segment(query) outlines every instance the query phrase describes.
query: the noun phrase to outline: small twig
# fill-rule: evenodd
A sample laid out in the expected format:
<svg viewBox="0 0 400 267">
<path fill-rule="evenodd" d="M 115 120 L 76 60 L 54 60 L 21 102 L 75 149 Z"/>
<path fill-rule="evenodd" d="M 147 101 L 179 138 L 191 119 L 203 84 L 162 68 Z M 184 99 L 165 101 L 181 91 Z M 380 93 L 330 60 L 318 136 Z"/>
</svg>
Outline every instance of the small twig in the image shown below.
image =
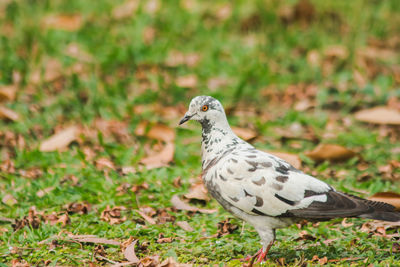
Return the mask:
<svg viewBox="0 0 400 267">
<path fill-rule="evenodd" d="M 240 235 L 241 237 L 243 235 L 245 226 L 245 221 L 242 221 L 242 225 Z"/>
<path fill-rule="evenodd" d="M 4 217 L 0 217 L 0 222 L 5 222 L 14 223 L 15 221 L 15 219 L 8 218 Z"/>
<path fill-rule="evenodd" d="M 113 264 L 120 264 L 118 262 L 114 261 L 100 255 L 96 255 L 96 259 L 97 258 L 101 260 L 103 260 L 109 262 Z"/>
</svg>

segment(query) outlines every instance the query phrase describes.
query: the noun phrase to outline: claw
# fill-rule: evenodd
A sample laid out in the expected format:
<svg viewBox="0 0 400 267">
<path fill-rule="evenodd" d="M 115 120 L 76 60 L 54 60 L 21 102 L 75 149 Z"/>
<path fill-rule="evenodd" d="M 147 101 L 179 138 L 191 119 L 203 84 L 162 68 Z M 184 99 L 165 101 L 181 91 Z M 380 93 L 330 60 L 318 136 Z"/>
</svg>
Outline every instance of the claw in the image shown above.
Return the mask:
<svg viewBox="0 0 400 267">
<path fill-rule="evenodd" d="M 259 252 L 258 256 L 257 257 L 257 262 L 259 263 L 263 262 L 266 258 L 267 252 L 269 251 L 265 250 L 265 252 L 262 248 Z"/>
</svg>

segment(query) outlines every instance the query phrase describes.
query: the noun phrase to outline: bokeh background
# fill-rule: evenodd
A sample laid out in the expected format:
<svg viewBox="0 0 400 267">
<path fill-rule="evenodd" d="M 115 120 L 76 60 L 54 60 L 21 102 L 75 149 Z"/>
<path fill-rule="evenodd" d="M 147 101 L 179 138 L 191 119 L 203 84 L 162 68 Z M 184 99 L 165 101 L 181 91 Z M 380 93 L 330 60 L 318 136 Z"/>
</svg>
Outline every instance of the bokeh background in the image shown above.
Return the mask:
<svg viewBox="0 0 400 267">
<path fill-rule="evenodd" d="M 0 263 L 20 266 L 27 264 L 102 265 L 132 260 L 124 249 L 134 240 L 139 240 L 135 248 L 138 258 L 149 265 L 164 261 L 203 264 L 226 262 L 231 265 L 241 265 L 238 259 L 259 250 L 257 233 L 247 224 L 241 232 L 242 224 L 220 208 L 214 200 L 210 200 L 201 185 L 200 126 L 192 123 L 177 129 L 177 124 L 193 96 L 207 94 L 218 98 L 225 107 L 230 121 L 238 135 L 262 149 L 277 153 L 297 167 L 330 183 L 340 190 L 363 197 L 373 197 L 399 203 L 400 155 L 400 5 L 397 0 L 378 1 L 372 0 L 335 1 L 295 0 L 210 1 L 188 0 L 64 1 L 4 0 L 0 2 L 0 247 Z M 363 220 L 338 220 L 316 224 L 307 223 L 280 230 L 268 264 L 351 264 L 363 266 L 369 264 L 398 264 L 400 259 L 397 228 L 393 225 L 381 225 Z M 80 239 L 79 235 L 94 235 L 111 241 Z M 179 201 L 192 205 L 189 211 L 183 209 Z"/>
</svg>

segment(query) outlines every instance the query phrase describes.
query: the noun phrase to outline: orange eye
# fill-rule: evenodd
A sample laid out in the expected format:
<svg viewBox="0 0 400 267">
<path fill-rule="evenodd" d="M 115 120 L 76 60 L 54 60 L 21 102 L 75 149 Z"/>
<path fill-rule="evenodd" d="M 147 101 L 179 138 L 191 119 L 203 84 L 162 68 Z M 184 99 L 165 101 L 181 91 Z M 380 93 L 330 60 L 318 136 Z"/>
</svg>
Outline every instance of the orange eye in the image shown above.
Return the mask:
<svg viewBox="0 0 400 267">
<path fill-rule="evenodd" d="M 202 108 L 203 113 L 204 112 L 208 110 L 208 105 L 203 105 Z"/>
</svg>

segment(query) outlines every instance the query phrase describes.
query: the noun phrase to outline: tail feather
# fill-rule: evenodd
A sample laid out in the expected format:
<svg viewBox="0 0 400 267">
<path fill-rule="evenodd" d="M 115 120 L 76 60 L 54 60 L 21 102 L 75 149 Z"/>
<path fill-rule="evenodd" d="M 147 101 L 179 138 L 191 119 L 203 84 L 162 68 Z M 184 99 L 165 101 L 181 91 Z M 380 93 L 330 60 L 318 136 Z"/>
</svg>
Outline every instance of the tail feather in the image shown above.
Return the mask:
<svg viewBox="0 0 400 267">
<path fill-rule="evenodd" d="M 379 220 L 394 222 L 396 222 L 400 221 L 400 212 L 398 212 L 392 211 L 394 212 L 388 211 L 374 211 L 374 212 L 366 214 L 359 215 L 358 217 L 363 218 Z"/>
</svg>

